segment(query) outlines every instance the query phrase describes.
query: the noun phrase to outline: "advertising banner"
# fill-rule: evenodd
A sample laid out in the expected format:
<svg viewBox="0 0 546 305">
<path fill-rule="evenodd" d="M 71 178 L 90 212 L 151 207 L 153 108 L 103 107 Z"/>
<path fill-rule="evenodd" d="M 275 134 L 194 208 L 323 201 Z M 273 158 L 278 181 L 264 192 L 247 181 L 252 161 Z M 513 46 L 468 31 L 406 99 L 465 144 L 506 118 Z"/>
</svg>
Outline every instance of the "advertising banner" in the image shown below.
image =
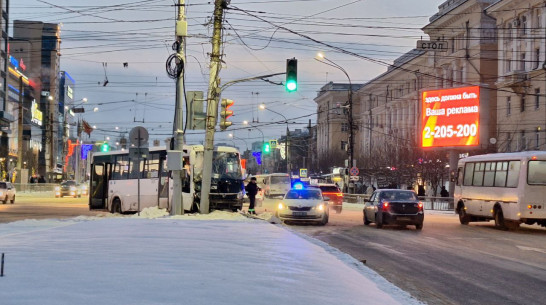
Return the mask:
<svg viewBox="0 0 546 305">
<path fill-rule="evenodd" d="M 422 92 L 422 108 L 421 119 L 422 147 L 442 147 L 465 146 L 475 146 L 479 145 L 479 109 L 480 90 L 479 86 L 474 86 L 470 87 L 466 87 L 428 91 Z"/>
</svg>

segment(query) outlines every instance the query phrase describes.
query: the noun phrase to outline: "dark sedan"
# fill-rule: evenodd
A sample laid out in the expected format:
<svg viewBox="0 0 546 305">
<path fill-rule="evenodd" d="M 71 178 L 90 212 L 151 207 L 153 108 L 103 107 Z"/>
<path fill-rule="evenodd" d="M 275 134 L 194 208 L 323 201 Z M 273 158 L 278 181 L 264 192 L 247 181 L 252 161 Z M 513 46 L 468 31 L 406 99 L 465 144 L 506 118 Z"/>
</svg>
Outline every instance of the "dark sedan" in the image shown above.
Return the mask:
<svg viewBox="0 0 546 305">
<path fill-rule="evenodd" d="M 420 231 L 423 227 L 424 215 L 423 203 L 419 201 L 417 195 L 412 190 L 386 189 L 382 189 L 374 192 L 368 201 L 367 199 L 363 211 L 363 217 L 364 225 L 368 225 L 373 222 L 375 223 L 377 228 L 381 228 L 385 225 L 393 224 L 402 225 L 415 225 L 416 229 Z"/>
</svg>

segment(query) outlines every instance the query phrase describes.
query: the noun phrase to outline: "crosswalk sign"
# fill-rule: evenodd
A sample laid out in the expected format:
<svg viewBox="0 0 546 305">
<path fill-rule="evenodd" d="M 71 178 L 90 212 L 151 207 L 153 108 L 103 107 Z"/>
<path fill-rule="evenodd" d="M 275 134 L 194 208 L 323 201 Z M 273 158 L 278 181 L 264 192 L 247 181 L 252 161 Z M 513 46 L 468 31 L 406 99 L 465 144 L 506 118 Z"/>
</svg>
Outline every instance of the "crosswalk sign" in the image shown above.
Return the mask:
<svg viewBox="0 0 546 305">
<path fill-rule="evenodd" d="M 303 168 L 301 169 L 300 170 L 300 178 L 307 178 L 307 169 Z"/>
<path fill-rule="evenodd" d="M 269 141 L 270 145 L 271 150 L 272 149 L 276 149 L 277 147 L 277 140 L 271 140 Z"/>
</svg>

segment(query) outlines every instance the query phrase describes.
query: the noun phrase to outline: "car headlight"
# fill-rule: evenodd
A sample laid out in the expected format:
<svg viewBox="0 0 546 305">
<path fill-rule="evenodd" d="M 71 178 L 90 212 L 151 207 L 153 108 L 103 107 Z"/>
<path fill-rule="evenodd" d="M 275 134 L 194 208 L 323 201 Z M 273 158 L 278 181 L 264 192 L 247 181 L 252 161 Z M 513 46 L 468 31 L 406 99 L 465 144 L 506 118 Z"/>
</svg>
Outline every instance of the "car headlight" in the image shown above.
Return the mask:
<svg viewBox="0 0 546 305">
<path fill-rule="evenodd" d="M 60 187 L 58 186 L 56 186 L 55 189 L 55 191 L 60 191 Z"/>
<path fill-rule="evenodd" d="M 285 208 L 285 206 L 282 202 L 278 204 L 278 209 L 281 210 Z"/>
<path fill-rule="evenodd" d="M 237 196 L 238 199 L 243 199 L 244 198 L 244 194 L 242 191 L 238 193 Z"/>
<path fill-rule="evenodd" d="M 313 208 L 320 211 L 322 211 L 324 210 L 324 204 L 320 204 L 316 206 Z"/>
<path fill-rule="evenodd" d="M 3 194 L 2 190 L 1 192 L 0 190 L 0 196 L 4 195 Z"/>
</svg>

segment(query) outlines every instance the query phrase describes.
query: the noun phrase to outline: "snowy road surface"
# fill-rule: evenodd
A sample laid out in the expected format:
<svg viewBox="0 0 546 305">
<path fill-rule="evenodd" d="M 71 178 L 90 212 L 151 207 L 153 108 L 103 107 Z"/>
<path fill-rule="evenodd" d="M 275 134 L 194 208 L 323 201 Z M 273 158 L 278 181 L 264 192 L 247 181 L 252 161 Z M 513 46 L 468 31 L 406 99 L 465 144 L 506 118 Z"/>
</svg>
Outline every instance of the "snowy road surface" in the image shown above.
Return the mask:
<svg viewBox="0 0 546 305">
<path fill-rule="evenodd" d="M 162 216 L 161 212 L 152 212 L 139 217 L 82 217 L 64 220 L 30 220 L 0 224 L 0 252 L 5 253 L 5 276 L 0 279 L 0 300 L 3 305 L 22 304 L 294 304 L 420 304 L 415 299 L 351 257 L 321 242 L 263 221 L 253 220 L 237 214 L 221 212 L 197 216 L 182 216 L 147 219 L 146 216 Z"/>
</svg>

